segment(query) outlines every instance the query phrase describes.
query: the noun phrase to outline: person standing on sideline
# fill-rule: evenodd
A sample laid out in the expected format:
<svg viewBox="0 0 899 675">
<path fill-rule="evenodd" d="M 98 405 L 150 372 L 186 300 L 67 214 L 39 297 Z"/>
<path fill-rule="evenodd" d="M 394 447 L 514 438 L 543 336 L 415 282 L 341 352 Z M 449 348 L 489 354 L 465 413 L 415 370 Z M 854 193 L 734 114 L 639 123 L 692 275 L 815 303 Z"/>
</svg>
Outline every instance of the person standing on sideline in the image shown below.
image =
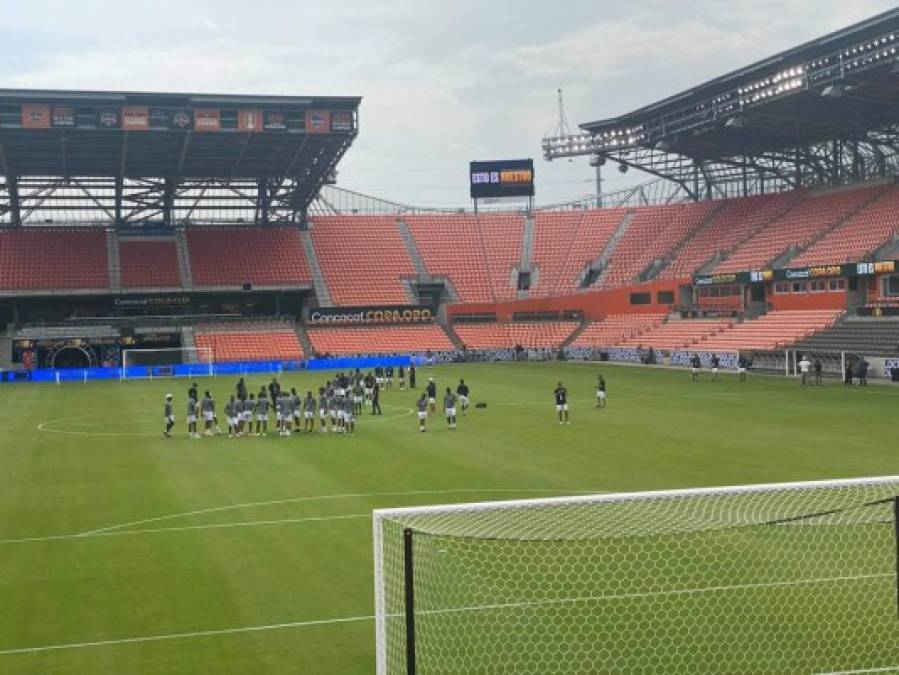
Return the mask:
<svg viewBox="0 0 899 675">
<path fill-rule="evenodd" d="M 416 389 L 416 367 L 413 361 L 409 367 L 409 383 L 410 389 Z"/>
<path fill-rule="evenodd" d="M 372 415 L 382 415 L 382 410 L 379 402 L 380 392 L 380 386 L 376 381 L 372 391 Z"/>
<path fill-rule="evenodd" d="M 844 385 L 851 386 L 853 381 L 853 371 L 851 362 L 847 358 L 846 362 L 844 376 Z"/>
<path fill-rule="evenodd" d="M 599 374 L 598 378 L 596 395 L 597 401 L 596 408 L 601 409 L 606 407 L 606 383 L 602 374 Z"/>
<path fill-rule="evenodd" d="M 713 354 L 711 358 L 711 370 L 713 377 L 713 381 L 717 381 L 718 377 L 719 367 L 720 362 L 719 358 L 717 354 Z"/>
<path fill-rule="evenodd" d="M 701 362 L 700 358 L 698 354 L 694 353 L 691 359 L 691 363 L 692 381 L 696 382 L 698 379 L 700 374 Z"/>
<path fill-rule="evenodd" d="M 858 369 L 858 374 L 859 386 L 867 386 L 867 376 L 869 365 L 865 358 L 861 357 L 859 362 Z"/>
<path fill-rule="evenodd" d="M 746 375 L 747 371 L 748 361 L 746 357 L 741 354 L 738 359 L 738 380 L 741 382 L 746 382 L 747 377 Z"/>
<path fill-rule="evenodd" d="M 815 382 L 816 386 L 820 386 L 822 383 L 823 367 L 820 359 L 816 357 L 813 366 L 815 377 Z"/>
<path fill-rule="evenodd" d="M 808 377 L 811 364 L 807 357 L 803 355 L 798 363 L 799 368 L 801 376 L 801 382 L 802 386 L 808 386 Z"/>
</svg>

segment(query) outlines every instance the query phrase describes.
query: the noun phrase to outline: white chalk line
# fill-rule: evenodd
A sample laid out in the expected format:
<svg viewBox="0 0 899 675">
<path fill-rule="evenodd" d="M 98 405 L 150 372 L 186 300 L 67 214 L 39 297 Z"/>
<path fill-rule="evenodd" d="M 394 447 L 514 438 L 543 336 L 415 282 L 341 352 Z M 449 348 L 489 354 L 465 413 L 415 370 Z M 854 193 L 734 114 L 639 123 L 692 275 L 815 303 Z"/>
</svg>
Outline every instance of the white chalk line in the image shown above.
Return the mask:
<svg viewBox="0 0 899 675">
<path fill-rule="evenodd" d="M 888 573 L 777 581 L 724 586 L 703 587 L 602 596 L 589 596 L 447 608 L 419 611 L 420 615 L 438 615 L 551 606 L 555 605 L 611 601 L 671 596 L 690 595 L 767 588 L 773 588 L 886 578 L 893 578 L 895 573 Z M 7 649 L 0 650 L 0 656 L 5 656 L 159 641 L 187 639 L 315 626 L 345 624 L 373 621 L 374 615 L 355 616 L 228 628 L 82 642 Z M 878 671 L 846 671 L 861 673 Z M 389 617 L 399 617 L 398 613 Z"/>
<path fill-rule="evenodd" d="M 895 666 L 878 667 L 862 669 L 835 671 L 830 671 L 817 673 L 814 675 L 860 675 L 872 673 L 899 672 L 899 665 L 893 665 Z"/>
<path fill-rule="evenodd" d="M 133 530 L 117 530 L 87 534 L 52 535 L 48 536 L 0 540 L 1 545 L 71 540 L 75 539 L 85 541 L 93 538 L 135 535 L 221 529 L 270 525 L 289 524 L 356 519 L 371 519 L 371 512 L 362 514 L 351 514 L 282 519 L 247 521 L 161 528 L 152 528 Z"/>
</svg>

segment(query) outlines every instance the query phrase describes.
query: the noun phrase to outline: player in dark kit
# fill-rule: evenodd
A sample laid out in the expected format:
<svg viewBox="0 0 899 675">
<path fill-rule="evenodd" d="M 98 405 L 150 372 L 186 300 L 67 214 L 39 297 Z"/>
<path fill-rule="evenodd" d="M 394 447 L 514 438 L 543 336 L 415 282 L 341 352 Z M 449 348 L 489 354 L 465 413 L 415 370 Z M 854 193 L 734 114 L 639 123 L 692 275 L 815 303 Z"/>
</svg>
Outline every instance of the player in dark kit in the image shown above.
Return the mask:
<svg viewBox="0 0 899 675">
<path fill-rule="evenodd" d="M 739 381 L 744 382 L 746 381 L 747 377 L 748 360 L 744 355 L 740 355 L 738 359 L 738 377 Z"/>
<path fill-rule="evenodd" d="M 399 388 L 402 392 L 406 387 L 406 373 L 405 366 L 400 365 L 398 370 L 399 384 Z"/>
<path fill-rule="evenodd" d="M 596 396 L 597 400 L 596 409 L 606 408 L 606 383 L 601 373 L 598 377 Z"/>
<path fill-rule="evenodd" d="M 560 425 L 564 424 L 570 424 L 567 396 L 567 389 L 563 386 L 562 382 L 558 382 L 557 386 L 554 391 L 555 403 Z"/>
<path fill-rule="evenodd" d="M 409 367 L 409 377 L 410 389 L 416 389 L 416 368 L 414 363 L 411 363 Z"/>
<path fill-rule="evenodd" d="M 428 383 L 426 387 L 426 392 L 428 400 L 429 406 L 429 414 L 432 415 L 436 412 L 436 384 L 433 378 L 429 378 Z"/>
<path fill-rule="evenodd" d="M 718 355 L 712 355 L 711 360 L 711 369 L 713 376 L 713 380 L 717 381 L 718 377 L 719 367 L 720 361 Z"/>
<path fill-rule="evenodd" d="M 467 415 L 467 410 L 469 407 L 469 387 L 465 383 L 463 379 L 460 379 L 459 384 L 456 389 L 456 393 L 461 407 L 463 416 Z"/>
<path fill-rule="evenodd" d="M 695 352 L 691 359 L 692 381 L 697 381 L 699 377 L 701 365 L 701 359 Z"/>
<path fill-rule="evenodd" d="M 372 391 L 372 408 L 371 415 L 382 415 L 381 407 L 379 402 L 380 392 L 381 389 L 379 384 L 375 381 Z"/>
</svg>

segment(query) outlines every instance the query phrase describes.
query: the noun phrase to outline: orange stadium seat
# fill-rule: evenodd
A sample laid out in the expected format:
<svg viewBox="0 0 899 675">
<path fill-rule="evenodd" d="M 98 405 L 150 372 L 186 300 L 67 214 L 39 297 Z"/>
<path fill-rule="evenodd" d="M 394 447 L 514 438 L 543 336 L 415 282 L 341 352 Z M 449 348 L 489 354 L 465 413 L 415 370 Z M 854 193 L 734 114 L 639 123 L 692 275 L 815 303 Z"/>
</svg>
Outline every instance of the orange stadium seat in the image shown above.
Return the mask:
<svg viewBox="0 0 899 675">
<path fill-rule="evenodd" d="M 489 269 L 478 220 L 473 214 L 413 215 L 403 217 L 413 236 L 429 274 L 449 278 L 460 300 L 464 302 L 490 302 L 495 299 L 490 277 L 485 271 Z"/>
<path fill-rule="evenodd" d="M 447 351 L 455 349 L 442 327 L 435 325 L 396 326 L 308 328 L 308 337 L 317 354 L 347 355 L 366 354 L 392 354 L 419 353 L 427 351 Z"/>
<path fill-rule="evenodd" d="M 317 256 L 334 303 L 338 305 L 406 304 L 413 301 L 399 280 L 403 277 L 415 278 L 415 270 L 393 216 L 323 216 L 314 218 L 311 233 Z"/>
<path fill-rule="evenodd" d="M 601 278 L 600 287 L 607 288 L 621 287 L 633 283 L 642 272 L 656 259 L 660 259 L 703 222 L 719 205 L 713 202 L 694 203 L 644 207 L 637 209 L 632 222 L 618 244 L 610 261 L 607 273 Z"/>
<path fill-rule="evenodd" d="M 762 269 L 793 246 L 803 247 L 807 245 L 829 227 L 885 189 L 879 186 L 846 190 L 818 195 L 812 195 L 782 216 L 761 229 L 751 238 L 736 248 L 732 255 L 715 267 L 714 272 L 735 272 Z"/>
<path fill-rule="evenodd" d="M 536 285 L 531 288 L 530 296 L 545 296 L 573 292 L 578 289 L 579 277 L 584 268 L 597 260 L 626 213 L 626 209 L 602 209 L 604 210 L 546 212 L 538 211 L 535 216 L 534 243 L 532 263 L 538 270 Z"/>
<path fill-rule="evenodd" d="M 685 349 L 694 350 L 703 350 L 703 341 L 729 327 L 730 322 L 726 320 L 675 320 L 661 324 L 640 335 L 631 337 L 621 341 L 617 346 L 624 347 L 641 347 L 672 351 Z"/>
<path fill-rule="evenodd" d="M 524 221 L 524 217 L 520 214 L 508 213 L 506 214 L 482 214 L 478 216 L 478 224 L 482 233 L 489 277 L 497 302 L 516 298 L 517 277 L 513 280 L 512 270 L 519 266 L 521 257 Z"/>
<path fill-rule="evenodd" d="M 804 191 L 792 191 L 778 194 L 755 196 L 730 200 L 701 228 L 696 232 L 658 276 L 659 279 L 674 279 L 692 277 L 702 265 L 709 261 L 716 253 L 728 251 L 750 237 L 762 227 L 783 214 L 803 198 Z"/>
<path fill-rule="evenodd" d="M 62 230 L 27 228 L 0 232 L 0 289 L 17 291 L 61 289 L 109 289 L 106 235 L 104 230 L 96 228 Z"/>
<path fill-rule="evenodd" d="M 870 253 L 899 231 L 899 187 L 892 187 L 879 199 L 861 210 L 791 261 L 788 265 L 797 267 L 828 264 L 857 262 Z"/>
<path fill-rule="evenodd" d="M 617 346 L 625 340 L 642 334 L 661 324 L 665 320 L 666 314 L 615 314 L 606 316 L 602 321 L 591 322 L 571 343 L 569 347 L 610 347 Z"/>
<path fill-rule="evenodd" d="M 238 286 L 246 282 L 261 286 L 311 285 L 311 276 L 297 229 L 289 227 L 259 227 L 253 228 L 232 226 L 213 228 L 187 228 L 186 236 L 194 286 Z"/>
<path fill-rule="evenodd" d="M 213 360 L 221 362 L 263 360 L 303 360 L 303 350 L 296 332 L 282 322 L 253 322 L 249 321 L 235 324 L 207 325 L 198 325 L 195 330 L 195 343 L 198 348 L 211 348 Z"/>
<path fill-rule="evenodd" d="M 176 243 L 172 240 L 151 241 L 143 240 L 121 240 L 119 244 L 119 255 L 121 271 L 121 285 L 126 288 L 178 287 L 182 285 L 178 262 Z"/>
<path fill-rule="evenodd" d="M 520 345 L 526 348 L 559 348 L 578 326 L 578 322 L 513 322 L 511 323 L 501 323 L 471 324 L 465 323 L 455 324 L 453 327 L 463 344 L 469 349 L 509 348 Z"/>
<path fill-rule="evenodd" d="M 841 310 L 811 310 L 809 311 L 777 311 L 762 316 L 757 319 L 734 325 L 728 330 L 710 337 L 702 344 L 702 349 L 706 351 L 733 352 L 743 349 L 768 350 L 780 349 L 833 325 L 841 313 Z"/>
</svg>

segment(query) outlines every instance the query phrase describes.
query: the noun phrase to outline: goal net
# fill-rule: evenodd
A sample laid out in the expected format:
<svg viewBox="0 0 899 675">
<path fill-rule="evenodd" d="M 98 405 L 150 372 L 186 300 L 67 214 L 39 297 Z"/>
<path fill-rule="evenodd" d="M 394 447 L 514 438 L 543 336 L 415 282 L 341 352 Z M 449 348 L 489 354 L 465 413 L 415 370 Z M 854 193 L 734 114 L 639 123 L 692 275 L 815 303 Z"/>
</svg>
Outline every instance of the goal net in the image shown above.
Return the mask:
<svg viewBox="0 0 899 675">
<path fill-rule="evenodd" d="M 121 365 L 122 369 L 122 379 L 141 379 L 167 377 L 187 377 L 210 376 L 214 374 L 212 349 L 210 347 L 141 349 L 122 349 Z"/>
<path fill-rule="evenodd" d="M 899 665 L 899 621 L 897 615 L 897 519 L 899 477 L 639 493 L 383 510 L 374 512 L 374 541 L 377 673 L 550 673 L 735 672 L 758 673 L 837 672 Z"/>
</svg>

